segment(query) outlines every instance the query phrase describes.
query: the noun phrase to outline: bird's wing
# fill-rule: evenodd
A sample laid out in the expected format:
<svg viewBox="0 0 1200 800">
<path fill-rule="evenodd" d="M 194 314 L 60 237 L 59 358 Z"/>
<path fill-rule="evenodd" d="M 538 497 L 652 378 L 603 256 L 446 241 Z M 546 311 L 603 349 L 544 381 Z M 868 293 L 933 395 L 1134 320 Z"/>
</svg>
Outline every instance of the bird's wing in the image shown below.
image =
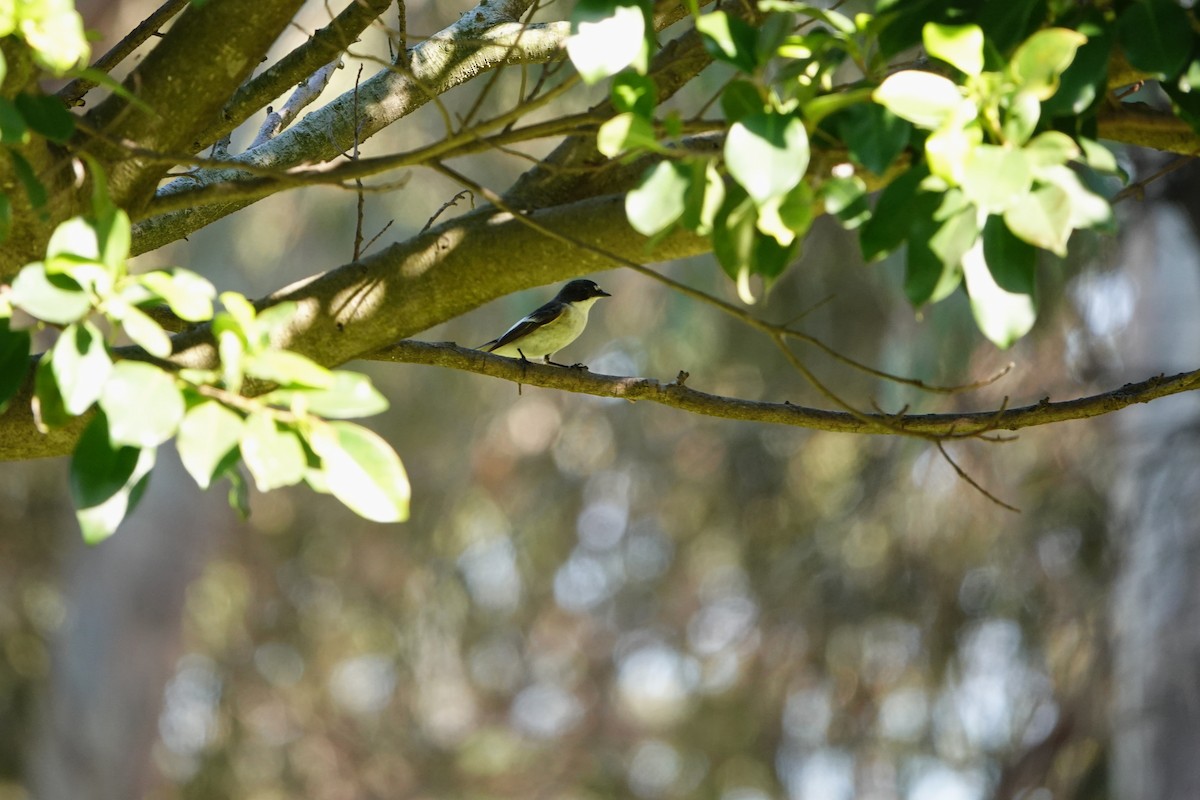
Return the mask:
<svg viewBox="0 0 1200 800">
<path fill-rule="evenodd" d="M 517 322 L 498 338 L 482 345 L 479 349 L 483 349 L 490 352 L 518 340 L 531 332 L 560 318 L 566 309 L 565 304 L 551 301 L 537 309 Z"/>
</svg>

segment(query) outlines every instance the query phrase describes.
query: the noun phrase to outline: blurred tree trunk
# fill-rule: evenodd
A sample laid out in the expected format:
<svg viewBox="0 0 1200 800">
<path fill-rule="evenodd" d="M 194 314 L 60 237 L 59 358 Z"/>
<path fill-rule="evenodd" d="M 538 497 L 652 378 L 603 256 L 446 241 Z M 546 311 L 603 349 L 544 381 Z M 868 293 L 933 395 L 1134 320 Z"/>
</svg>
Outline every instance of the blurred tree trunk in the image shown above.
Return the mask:
<svg viewBox="0 0 1200 800">
<path fill-rule="evenodd" d="M 203 495 L 194 490 L 175 457 L 163 449 L 155 476 L 156 487 L 145 496 L 144 504 L 115 537 L 91 548 L 80 542 L 66 561 L 60 585 L 69 612 L 53 646 L 53 668 L 42 706 L 40 730 L 30 749 L 31 796 L 44 800 L 123 800 L 145 796 L 153 784 L 152 749 L 156 741 L 164 687 L 174 672 L 179 654 L 186 589 L 213 551 L 221 525 L 206 514 Z"/>
<path fill-rule="evenodd" d="M 1113 603 L 1114 706 L 1111 775 L 1113 797 L 1123 800 L 1193 800 L 1200 797 L 1200 611 L 1200 398 L 1187 395 L 1126 411 L 1119 420 L 1121 454 L 1116 484 L 1115 545 L 1119 563 Z M 1123 270 L 1133 279 L 1136 295 L 1132 326 L 1117 344 L 1123 368 L 1145 374 L 1193 369 L 1200 360 L 1200 268 L 1195 231 L 1177 205 L 1159 201 L 1134 210 L 1140 217 L 1124 225 Z"/>
</svg>

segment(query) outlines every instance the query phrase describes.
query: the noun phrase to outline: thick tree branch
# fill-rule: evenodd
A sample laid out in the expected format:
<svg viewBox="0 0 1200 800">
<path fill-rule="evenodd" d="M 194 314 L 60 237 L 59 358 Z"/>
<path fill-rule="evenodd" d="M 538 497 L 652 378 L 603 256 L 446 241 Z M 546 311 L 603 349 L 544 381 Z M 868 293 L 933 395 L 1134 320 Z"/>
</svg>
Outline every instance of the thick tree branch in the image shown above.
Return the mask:
<svg viewBox="0 0 1200 800">
<path fill-rule="evenodd" d="M 158 33 L 159 29 L 188 5 L 189 0 L 167 0 L 161 6 L 140 23 L 108 51 L 91 65 L 93 69 L 108 73 L 151 37 Z M 57 96 L 68 106 L 80 106 L 84 95 L 99 84 L 93 80 L 85 78 L 77 78 L 58 92 Z"/>
<path fill-rule="evenodd" d="M 116 204 L 135 211 L 151 197 L 164 167 L 126 158 L 120 150 L 113 151 L 110 141 L 127 141 L 150 150 L 169 152 L 187 149 L 197 133 L 210 124 L 302 6 L 304 0 L 211 0 L 201 5 L 191 5 L 126 81 L 126 86 L 141 100 L 136 105 L 114 94 L 87 115 L 89 125 L 104 137 L 87 143 L 86 149 L 102 154 L 102 160 L 111 163 L 108 188 Z"/>
<path fill-rule="evenodd" d="M 491 2 L 481 5 L 438 34 L 409 49 L 409 68 L 388 67 L 359 85 L 357 125 L 354 92 L 350 91 L 306 116 L 287 131 L 262 146 L 238 157 L 255 166 L 284 170 L 302 163 L 319 163 L 336 157 L 352 148 L 357 126 L 360 143 L 426 104 L 432 98 L 502 64 L 543 62 L 559 56 L 569 28 L 565 22 L 525 26 L 506 14 L 520 3 Z M 190 211 L 180 211 L 150 219 L 136 226 L 133 250 L 135 254 L 150 251 L 178 239 L 248 205 L 247 200 Z M 251 176 L 236 169 L 200 170 L 159 190 L 159 198 L 194 191 L 211 184 L 246 180 Z"/>
<path fill-rule="evenodd" d="M 760 402 L 709 394 L 690 388 L 678 380 L 666 384 L 656 379 L 604 375 L 582 370 L 527 363 L 457 346 L 451 342 L 435 343 L 406 340 L 394 344 L 368 356 L 373 360 L 440 366 L 472 372 L 518 383 L 597 396 L 649 401 L 690 412 L 729 419 L 787 425 L 842 433 L 905 434 L 927 438 L 966 438 L 999 430 L 1012 431 L 1071 420 L 1092 418 L 1175 394 L 1200 389 L 1200 369 L 1168 377 L 1161 375 L 1105 393 L 1059 402 L 1044 401 L 1024 407 L 975 412 L 908 415 L 869 414 L 859 415 L 782 403 Z"/>
<path fill-rule="evenodd" d="M 360 34 L 391 5 L 392 0 L 352 0 L 343 11 L 326 26 L 315 33 L 303 44 L 293 50 L 261 74 L 253 78 L 240 88 L 224 109 L 217 122 L 196 136 L 192 151 L 197 151 L 226 135 L 269 102 L 310 76 L 325 64 L 334 60 L 358 39 Z"/>
</svg>

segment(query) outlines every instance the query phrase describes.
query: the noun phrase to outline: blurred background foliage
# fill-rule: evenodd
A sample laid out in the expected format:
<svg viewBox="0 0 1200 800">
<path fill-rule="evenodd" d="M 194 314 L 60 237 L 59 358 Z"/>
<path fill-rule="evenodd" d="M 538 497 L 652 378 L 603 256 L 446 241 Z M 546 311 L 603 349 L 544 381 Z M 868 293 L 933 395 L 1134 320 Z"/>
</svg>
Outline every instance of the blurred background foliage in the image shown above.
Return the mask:
<svg viewBox="0 0 1200 800">
<path fill-rule="evenodd" d="M 123 775 L 133 795 L 160 798 L 604 797 L 834 800 L 853 797 L 973 799 L 1024 786 L 1029 798 L 1102 796 L 1110 731 L 1108 609 L 1115 564 L 1108 526 L 1116 434 L 1108 420 L 1031 429 L 1009 444 L 953 443 L 946 450 L 970 476 L 1022 511 L 1014 515 L 975 491 L 924 441 L 840 435 L 713 420 L 659 407 L 544 391 L 433 368 L 362 363 L 393 406 L 371 423 L 403 456 L 414 484 L 412 521 L 395 527 L 365 523 L 333 500 L 300 490 L 252 496 L 250 519 L 237 520 L 219 490 L 201 496 L 176 464 L 156 476 L 148 500 L 116 538 L 90 550 L 79 543 L 58 463 L 0 464 L 0 799 L 30 798 L 30 776 L 74 769 Z M 822 219 L 801 258 L 759 312 L 775 320 L 811 308 L 800 325 L 843 354 L 890 371 L 948 385 L 979 379 L 1015 361 L 1011 374 L 982 391 L 941 399 L 867 377 L 811 349 L 803 357 L 845 399 L 886 409 L 983 408 L 1084 394 L 1122 382 L 1117 344 L 1130 321 L 1132 282 L 1115 268 L 1116 240 L 1079 241 L 1080 262 L 1045 268 L 1037 332 L 1003 355 L 980 337 L 961 296 L 916 317 L 901 296 L 899 263 L 863 266 L 853 235 Z M 564 355 L 602 373 L 672 378 L 685 369 L 694 388 L 742 397 L 827 406 L 758 334 L 632 273 L 591 275 L 614 296 L 596 306 L 588 332 Z M 355 219 L 354 195 L 332 189 L 281 194 L 135 263 L 140 270 L 178 263 L 252 297 L 350 257 Z M 367 237 L 394 220 L 383 242 L 411 236 L 458 190 L 439 175 L 413 172 L 405 189 L 366 196 Z M 507 298 L 423 337 L 477 345 L 552 294 L 549 288 Z M 150 1 L 79 3 L 106 43 L 153 9 Z M 430 106 L 366 144 L 366 155 L 436 138 L 443 122 Z M 733 300 L 732 287 L 708 257 L 662 266 L 666 274 Z M 523 160 L 497 153 L 455 166 L 497 190 L 528 166 Z M 408 2 L 410 33 L 435 33 L 472 2 Z M 55 761 L 73 739 L 110 742 L 95 764 Z M 446 96 L 450 110 L 469 108 L 480 89 L 475 84 Z M 352 88 L 358 63 L 349 58 L 330 91 Z M 311 2 L 301 18 L 314 28 L 327 18 L 323 2 Z M 370 33 L 359 47 L 383 56 L 383 38 Z M 521 80 L 515 69 L 501 78 L 497 97 Z M 722 79 L 714 73 L 697 90 L 709 95 Z M 1149 199 L 1139 220 L 1167 202 Z M 281 53 L 303 34 L 288 32 Z"/>
</svg>

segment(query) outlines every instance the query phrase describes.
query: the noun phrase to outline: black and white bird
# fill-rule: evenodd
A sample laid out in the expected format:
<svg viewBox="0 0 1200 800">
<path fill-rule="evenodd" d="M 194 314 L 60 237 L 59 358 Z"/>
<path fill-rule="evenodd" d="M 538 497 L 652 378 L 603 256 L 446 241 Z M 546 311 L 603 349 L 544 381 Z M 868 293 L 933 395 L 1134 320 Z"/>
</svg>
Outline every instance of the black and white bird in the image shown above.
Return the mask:
<svg viewBox="0 0 1200 800">
<path fill-rule="evenodd" d="M 553 299 L 518 321 L 503 334 L 477 348 L 503 356 L 525 360 L 541 359 L 548 364 L 567 366 L 551 360 L 551 356 L 571 343 L 581 334 L 587 323 L 590 308 L 598 298 L 611 296 L 591 280 L 579 279 L 567 283 Z"/>
</svg>

